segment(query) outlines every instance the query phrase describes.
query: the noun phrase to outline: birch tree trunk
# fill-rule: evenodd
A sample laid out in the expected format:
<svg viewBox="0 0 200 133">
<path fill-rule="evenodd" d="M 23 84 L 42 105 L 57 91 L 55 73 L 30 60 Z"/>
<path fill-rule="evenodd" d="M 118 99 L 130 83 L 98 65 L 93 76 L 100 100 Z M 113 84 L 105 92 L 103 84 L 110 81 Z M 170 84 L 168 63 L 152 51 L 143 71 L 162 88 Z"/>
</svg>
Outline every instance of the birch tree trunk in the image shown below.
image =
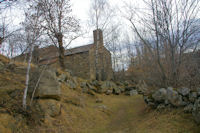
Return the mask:
<svg viewBox="0 0 200 133">
<path fill-rule="evenodd" d="M 29 76 L 31 65 L 32 58 L 33 44 L 31 44 L 29 55 L 30 53 L 30 56 L 28 62 L 27 71 L 26 76 L 26 80 L 24 92 L 23 99 L 23 107 L 26 111 L 27 105 L 26 101 L 27 99 L 27 95 L 29 83 Z"/>
</svg>

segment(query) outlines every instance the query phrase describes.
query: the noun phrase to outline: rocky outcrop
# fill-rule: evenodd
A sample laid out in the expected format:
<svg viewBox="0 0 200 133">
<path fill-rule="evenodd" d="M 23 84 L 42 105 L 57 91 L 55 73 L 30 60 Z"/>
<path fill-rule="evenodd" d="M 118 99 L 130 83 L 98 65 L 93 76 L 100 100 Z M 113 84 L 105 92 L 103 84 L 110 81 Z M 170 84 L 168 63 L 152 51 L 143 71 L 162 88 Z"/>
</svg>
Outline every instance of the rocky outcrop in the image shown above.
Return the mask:
<svg viewBox="0 0 200 133">
<path fill-rule="evenodd" d="M 193 107 L 192 114 L 193 115 L 195 120 L 197 124 L 200 124 L 200 98 L 198 98 L 195 102 Z"/>
<path fill-rule="evenodd" d="M 134 96 L 132 95 L 137 95 L 138 94 L 137 90 L 129 90 L 131 91 L 127 91 L 126 90 L 125 95 Z"/>
<path fill-rule="evenodd" d="M 159 89 L 148 95 L 144 95 L 144 101 L 150 106 L 154 108 L 157 108 L 158 110 L 163 109 L 167 107 L 184 107 L 184 112 L 187 113 L 192 113 L 196 122 L 199 124 L 200 124 L 200 100 L 199 89 L 197 89 L 192 91 L 188 88 L 180 88 L 176 90 L 174 88 L 170 87 L 166 88 L 168 89 L 163 88 Z"/>
<path fill-rule="evenodd" d="M 62 100 L 66 103 L 68 103 L 74 105 L 78 107 L 84 107 L 85 105 L 82 101 L 80 97 L 74 96 L 70 96 L 66 97 Z"/>
<path fill-rule="evenodd" d="M 63 75 L 60 77 L 58 77 L 56 73 L 57 71 L 53 69 L 46 69 L 48 70 L 40 69 L 35 69 L 32 73 L 30 78 L 29 95 L 31 96 L 35 87 L 36 84 L 39 83 L 36 89 L 35 93 L 34 98 L 36 98 L 36 102 L 39 108 L 39 110 L 45 114 L 45 118 L 48 117 L 55 117 L 59 115 L 60 115 L 61 111 L 61 101 L 60 103 L 61 97 L 61 89 L 60 82 L 65 80 L 65 76 Z M 38 79 L 40 79 L 39 81 L 38 83 Z"/>
<path fill-rule="evenodd" d="M 197 92 L 191 92 L 189 95 L 189 101 L 192 103 L 194 103 L 197 98 Z"/>
<path fill-rule="evenodd" d="M 184 107 L 184 112 L 187 113 L 192 113 L 193 108 L 193 104 L 190 104 Z"/>
<path fill-rule="evenodd" d="M 62 94 L 61 90 L 61 88 L 63 92 L 67 91 L 62 89 L 68 89 L 68 91 L 72 91 L 76 90 L 81 92 L 82 93 L 88 94 L 95 97 L 96 99 L 96 103 L 101 103 L 104 101 L 103 100 L 97 97 L 96 93 L 103 93 L 109 95 L 113 94 L 118 95 L 122 93 L 126 93 L 124 94 L 131 96 L 139 94 L 135 86 L 125 85 L 121 83 L 117 85 L 114 82 L 110 81 L 96 81 L 98 80 L 89 81 L 82 79 L 73 77 L 67 72 L 66 71 L 62 72 L 58 70 L 49 68 L 46 70 L 38 68 L 31 73 L 31 76 L 29 94 L 30 95 L 32 94 L 38 81 L 38 79 L 40 79 L 39 83 L 37 87 L 36 92 L 34 98 L 38 101 L 33 103 L 38 103 L 39 106 L 41 111 L 45 114 L 45 118 L 58 116 L 61 112 L 61 104 L 62 102 L 67 103 L 74 105 L 78 107 L 85 107 L 85 104 L 81 98 L 77 96 L 73 96 Z"/>
<path fill-rule="evenodd" d="M 53 99 L 60 100 L 61 98 L 61 94 L 60 85 L 58 81 L 57 82 L 57 78 L 55 72 L 54 72 L 50 70 L 45 70 L 43 74 L 40 81 L 39 85 L 37 89 L 37 92 L 35 96 L 41 98 L 49 99 Z"/>
<path fill-rule="evenodd" d="M 165 102 L 167 94 L 167 90 L 163 88 L 160 89 L 152 94 L 152 98 L 157 102 Z"/>
<path fill-rule="evenodd" d="M 112 91 L 116 94 L 119 94 L 121 92 L 120 89 L 118 89 L 117 85 L 114 83 L 110 81 L 105 81 L 104 83 L 103 81 L 99 90 L 100 93 L 105 93 L 109 90 L 114 90 Z"/>
<path fill-rule="evenodd" d="M 185 87 L 181 88 L 180 88 L 177 90 L 180 95 L 185 96 L 189 95 L 190 91 L 190 89 Z"/>
<path fill-rule="evenodd" d="M 168 87 L 167 90 L 166 104 L 172 104 L 172 105 L 177 107 L 182 106 L 186 105 L 185 104 L 182 99 L 182 96 L 178 94 L 178 92 L 174 90 L 173 89 L 172 87 Z"/>
<path fill-rule="evenodd" d="M 72 80 L 70 80 L 70 79 L 66 81 L 66 85 L 71 89 L 76 89 L 77 88 L 77 84 Z"/>
<path fill-rule="evenodd" d="M 147 95 L 148 91 L 148 87 L 146 83 L 144 82 L 146 81 L 139 81 L 139 82 L 136 87 L 139 94 L 146 95 Z"/>
<path fill-rule="evenodd" d="M 188 96 L 186 96 L 190 94 L 188 94 L 183 91 L 178 90 L 180 91 L 179 92 L 175 90 L 171 87 L 166 88 L 168 89 L 162 88 L 157 90 L 153 92 L 153 93 L 146 96 L 145 97 L 145 101 L 151 101 L 151 106 L 153 102 L 156 108 L 158 105 L 162 104 L 166 106 L 170 105 L 176 107 L 186 106 L 187 104 L 186 100 L 187 101 L 189 101 Z M 148 105 L 148 102 L 147 103 Z"/>
<path fill-rule="evenodd" d="M 59 101 L 52 99 L 41 99 L 43 100 L 38 100 L 39 106 L 40 104 L 41 111 L 45 113 L 45 116 L 48 116 L 55 117 L 59 115 L 60 115 L 61 111 L 61 105 L 60 101 Z"/>
</svg>

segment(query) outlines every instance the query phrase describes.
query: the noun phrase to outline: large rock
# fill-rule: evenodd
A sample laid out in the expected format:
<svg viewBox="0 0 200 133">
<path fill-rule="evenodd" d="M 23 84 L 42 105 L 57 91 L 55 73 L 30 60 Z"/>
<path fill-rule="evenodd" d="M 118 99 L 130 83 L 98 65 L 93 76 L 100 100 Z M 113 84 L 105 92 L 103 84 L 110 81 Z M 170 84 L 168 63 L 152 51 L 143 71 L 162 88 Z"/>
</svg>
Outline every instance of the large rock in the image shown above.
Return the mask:
<svg viewBox="0 0 200 133">
<path fill-rule="evenodd" d="M 94 96 L 95 95 L 94 91 L 95 93 L 97 91 L 95 87 L 91 85 L 87 82 L 82 82 L 80 85 L 81 89 L 82 87 L 82 92 L 85 93 L 89 94 Z"/>
<path fill-rule="evenodd" d="M 52 99 L 43 99 L 38 101 L 41 109 L 45 114 L 46 115 L 53 117 L 60 115 L 61 111 L 61 106 L 60 102 Z"/>
<path fill-rule="evenodd" d="M 197 124 L 200 124 L 200 98 L 199 98 L 195 101 L 194 106 L 192 112 L 192 114 Z"/>
<path fill-rule="evenodd" d="M 139 81 L 138 85 L 136 86 L 138 93 L 144 95 L 148 95 L 147 83 L 146 85 L 145 81 Z"/>
<path fill-rule="evenodd" d="M 189 95 L 189 101 L 193 103 L 194 103 L 197 98 L 197 92 L 191 92 Z"/>
<path fill-rule="evenodd" d="M 190 89 L 185 87 L 181 88 L 180 88 L 177 90 L 179 94 L 183 95 L 181 96 L 186 96 L 190 93 Z"/>
<path fill-rule="evenodd" d="M 111 90 L 107 90 L 106 93 L 106 95 L 108 95 L 112 94 L 113 91 Z"/>
<path fill-rule="evenodd" d="M 179 92 L 174 91 L 173 88 L 169 87 L 167 89 L 167 98 L 168 102 L 172 104 L 172 105 L 177 107 L 186 105 L 186 103 L 182 100 L 182 96 L 177 93 Z"/>
<path fill-rule="evenodd" d="M 96 103 L 102 103 L 104 101 L 100 98 L 97 98 L 96 101 Z"/>
<path fill-rule="evenodd" d="M 119 95 L 121 93 L 121 89 L 118 87 L 114 87 L 113 90 L 113 94 Z"/>
<path fill-rule="evenodd" d="M 63 100 L 65 103 L 68 103 L 78 107 L 84 107 L 85 105 L 84 101 L 83 103 L 84 99 L 83 101 L 80 97 L 74 96 L 66 96 L 68 97 L 64 97 Z"/>
<path fill-rule="evenodd" d="M 60 82 L 63 82 L 67 80 L 67 75 L 66 74 L 62 74 L 56 79 Z"/>
<path fill-rule="evenodd" d="M 197 88 L 196 91 L 198 96 L 200 96 L 200 88 Z"/>
<path fill-rule="evenodd" d="M 99 82 L 100 81 L 94 80 L 90 82 L 91 85 L 96 87 L 100 87 L 101 86 Z"/>
<path fill-rule="evenodd" d="M 121 86 L 119 86 L 119 88 L 122 94 L 122 92 L 125 92 L 125 87 Z"/>
<path fill-rule="evenodd" d="M 132 86 L 130 87 L 125 87 L 125 91 L 129 91 L 134 90 L 137 88 Z"/>
<path fill-rule="evenodd" d="M 56 72 L 50 69 L 44 71 L 40 80 L 39 85 L 36 91 L 35 97 L 38 97 L 44 99 L 53 99 L 60 100 L 61 98 L 61 92 L 60 85 L 58 81 L 56 76 Z M 35 71 L 34 71 L 32 76 L 31 74 L 30 90 L 28 91 L 32 93 L 33 89 L 34 89 L 39 77 L 41 73 L 41 72 L 39 69 Z"/>
<path fill-rule="evenodd" d="M 117 94 L 121 92 L 120 88 L 114 83 L 110 81 L 107 81 L 103 82 L 99 90 L 97 91 L 101 93 L 106 93 L 108 89 L 109 90 L 113 90 L 113 92 Z"/>
<path fill-rule="evenodd" d="M 159 104 L 156 109 L 159 111 L 160 111 L 166 108 L 167 107 L 163 104 Z"/>
<path fill-rule="evenodd" d="M 143 98 L 146 104 L 150 106 L 151 107 L 155 108 L 156 106 L 156 104 L 155 104 L 153 99 L 148 97 L 149 96 L 143 96 Z"/>
<path fill-rule="evenodd" d="M 193 108 L 193 104 L 190 104 L 184 107 L 184 112 L 187 113 L 192 113 Z"/>
<path fill-rule="evenodd" d="M 166 99 L 167 92 L 165 88 L 162 88 L 158 90 L 153 93 L 152 96 L 153 99 L 158 102 L 163 102 L 163 104 Z"/>
<path fill-rule="evenodd" d="M 126 90 L 125 95 L 134 96 L 132 95 L 137 95 L 138 94 L 137 90 L 130 90 L 132 91 L 127 91 Z"/>
<path fill-rule="evenodd" d="M 77 87 L 76 83 L 69 79 L 69 81 L 68 79 L 66 83 L 67 85 L 70 89 L 76 89 Z"/>
</svg>

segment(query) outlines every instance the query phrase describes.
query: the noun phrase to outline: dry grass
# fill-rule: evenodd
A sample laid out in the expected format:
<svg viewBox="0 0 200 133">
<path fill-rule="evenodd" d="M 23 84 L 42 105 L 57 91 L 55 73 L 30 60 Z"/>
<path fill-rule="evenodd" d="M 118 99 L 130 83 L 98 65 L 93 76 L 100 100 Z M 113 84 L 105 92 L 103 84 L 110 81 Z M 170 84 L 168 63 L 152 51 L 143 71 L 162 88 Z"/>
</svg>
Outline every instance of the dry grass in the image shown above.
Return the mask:
<svg viewBox="0 0 200 133">
<path fill-rule="evenodd" d="M 184 114 L 182 110 L 183 109 L 179 109 L 165 110 L 161 112 L 160 112 L 153 110 L 152 110 L 144 104 L 143 99 L 141 96 L 128 97 L 124 96 L 115 97 L 117 96 L 113 96 L 111 97 L 105 97 L 106 100 L 109 101 L 106 105 L 110 107 L 113 113 L 114 114 L 110 117 L 109 124 L 105 124 L 103 128 L 99 126 L 94 129 L 95 130 L 90 131 L 91 133 L 95 132 L 96 133 L 199 133 L 200 131 L 200 127 L 194 123 L 193 119 L 191 114 Z"/>
<path fill-rule="evenodd" d="M 28 65 L 28 63 L 26 62 L 20 62 L 16 61 L 13 63 L 17 66 L 23 67 L 27 67 Z M 31 63 L 31 68 L 35 68 L 36 66 L 36 65 Z"/>
<path fill-rule="evenodd" d="M 191 115 L 192 114 L 184 114 L 182 109 L 167 110 L 160 112 L 153 110 L 149 109 L 144 102 L 143 98 L 139 95 L 131 97 L 122 95 L 117 96 L 113 95 L 108 96 L 101 94 L 96 94 L 93 96 L 88 94 L 82 93 L 80 86 L 75 90 L 70 89 L 64 84 L 62 84 L 62 98 L 60 102 L 62 106 L 61 111 L 61 115 L 54 118 L 46 117 L 45 123 L 32 128 L 32 132 L 40 131 L 41 132 L 48 132 L 63 133 L 67 132 L 72 133 L 200 133 L 200 127 L 195 124 Z M 18 116 L 11 114 L 17 107 L 21 105 L 22 94 L 21 93 L 24 88 L 25 78 L 24 74 L 7 71 L 0 72 L 0 131 L 1 132 L 9 132 L 13 131 L 18 132 L 19 130 L 14 129 L 20 129 L 20 131 L 31 132 L 30 129 L 26 123 L 24 117 L 17 115 Z M 103 99 L 103 103 L 96 103 L 97 98 Z M 9 62 L 9 60 L 3 57 L 4 62 Z M 6 106 L 2 107 L 2 102 L 6 102 Z M 79 82 L 86 81 L 82 79 L 78 79 Z M 59 74 L 63 73 L 60 69 Z M 19 63 L 18 63 L 19 66 L 24 65 Z"/>
<path fill-rule="evenodd" d="M 10 60 L 6 57 L 0 54 L 0 62 L 5 63 L 3 64 L 9 63 Z"/>
</svg>

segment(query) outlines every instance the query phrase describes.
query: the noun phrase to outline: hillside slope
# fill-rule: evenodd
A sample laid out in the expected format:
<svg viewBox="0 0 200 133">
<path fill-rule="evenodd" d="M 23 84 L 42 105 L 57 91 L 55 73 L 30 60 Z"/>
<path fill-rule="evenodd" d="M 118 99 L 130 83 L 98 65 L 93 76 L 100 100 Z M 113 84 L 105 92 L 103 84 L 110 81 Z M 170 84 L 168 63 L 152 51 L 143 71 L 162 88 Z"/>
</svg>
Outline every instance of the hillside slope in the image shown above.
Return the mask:
<svg viewBox="0 0 200 133">
<path fill-rule="evenodd" d="M 20 63 L 12 63 L 5 57 L 1 56 L 0 59 L 0 133 L 38 133 L 36 132 L 45 133 L 174 133 L 178 132 L 183 133 L 196 133 L 200 132 L 200 127 L 195 124 L 192 118 L 191 114 L 184 114 L 182 109 L 164 110 L 160 112 L 155 110 L 153 110 L 146 106 L 141 95 L 129 96 L 125 96 L 124 94 L 116 95 L 107 95 L 100 93 L 89 92 L 84 93 L 80 85 L 73 89 L 69 87 L 67 83 L 61 83 L 61 97 L 60 101 L 46 98 L 35 98 L 33 106 L 28 106 L 28 110 L 24 111 L 22 108 L 22 98 L 25 81 L 26 64 Z M 77 79 L 77 82 L 86 82 L 84 79 Z M 31 70 L 37 69 L 34 65 Z M 43 112 L 47 110 L 51 112 Z"/>
<path fill-rule="evenodd" d="M 111 107 L 112 113 L 107 123 L 101 126 L 100 125 L 94 129 L 89 132 L 91 133 L 199 133 L 200 131 L 200 126 L 196 125 L 193 119 L 191 114 L 185 114 L 182 109 L 173 109 L 158 111 L 150 109 L 144 102 L 142 96 L 137 95 L 132 97 L 120 96 L 104 97 L 107 101 L 111 101 L 105 104 L 110 107 Z"/>
</svg>

